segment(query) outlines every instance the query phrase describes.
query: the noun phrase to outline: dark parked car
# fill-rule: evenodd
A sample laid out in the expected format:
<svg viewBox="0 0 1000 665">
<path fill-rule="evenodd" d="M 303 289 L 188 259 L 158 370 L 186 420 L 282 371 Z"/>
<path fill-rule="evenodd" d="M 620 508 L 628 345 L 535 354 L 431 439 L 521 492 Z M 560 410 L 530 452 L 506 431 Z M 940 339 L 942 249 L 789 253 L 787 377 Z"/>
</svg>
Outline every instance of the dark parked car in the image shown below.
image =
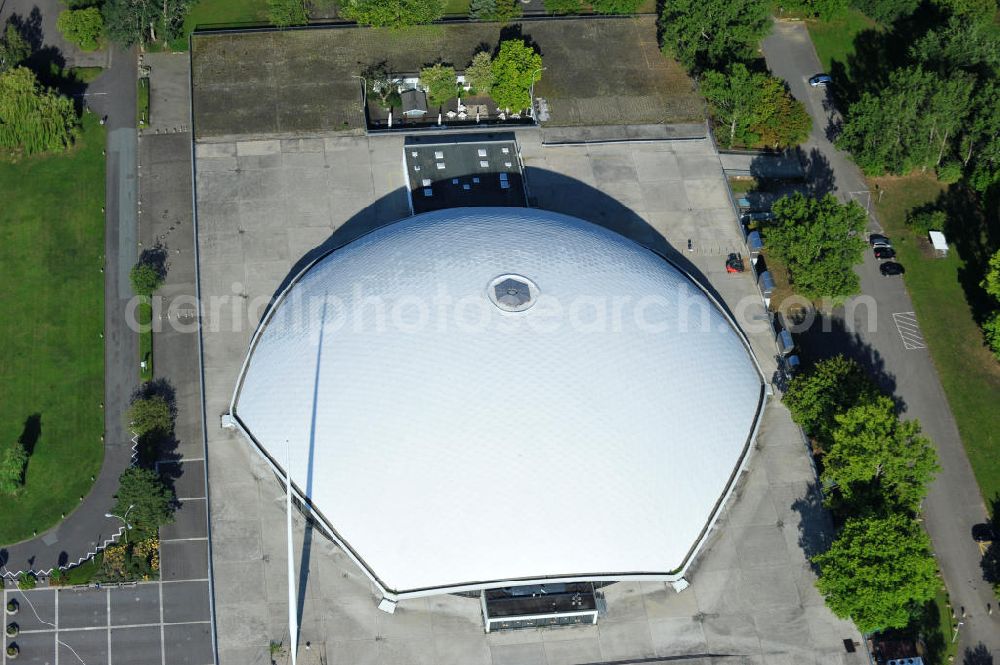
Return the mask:
<svg viewBox="0 0 1000 665">
<path fill-rule="evenodd" d="M 883 235 L 879 234 L 871 234 L 869 237 L 869 242 L 871 247 L 892 247 L 891 242 L 889 238 Z"/>
<path fill-rule="evenodd" d="M 996 531 L 991 523 L 981 523 L 973 526 L 972 529 L 972 537 L 975 542 L 982 543 L 988 543 L 997 539 Z"/>
<path fill-rule="evenodd" d="M 885 246 L 876 246 L 874 249 L 874 255 L 876 259 L 882 260 L 886 260 L 894 258 L 896 254 L 893 248 Z"/>
<path fill-rule="evenodd" d="M 891 276 L 903 274 L 905 271 L 901 264 L 894 262 L 888 262 L 880 264 L 880 271 L 883 276 Z"/>
<path fill-rule="evenodd" d="M 729 253 L 725 266 L 728 273 L 740 273 L 744 272 L 744 265 L 741 255 L 734 253 Z"/>
<path fill-rule="evenodd" d="M 810 86 L 815 87 L 820 87 L 828 85 L 832 82 L 832 78 L 828 74 L 823 73 L 815 75 L 808 80 Z"/>
</svg>

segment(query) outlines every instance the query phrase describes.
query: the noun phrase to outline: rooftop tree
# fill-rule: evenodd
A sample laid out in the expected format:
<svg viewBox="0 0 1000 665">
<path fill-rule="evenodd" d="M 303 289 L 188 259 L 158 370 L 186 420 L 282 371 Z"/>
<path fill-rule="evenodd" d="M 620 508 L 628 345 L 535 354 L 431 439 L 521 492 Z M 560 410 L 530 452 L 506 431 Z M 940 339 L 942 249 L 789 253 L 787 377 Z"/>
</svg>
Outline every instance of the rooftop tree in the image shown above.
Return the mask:
<svg viewBox="0 0 1000 665">
<path fill-rule="evenodd" d="M 542 57 L 522 39 L 514 39 L 502 42 L 498 53 L 492 63 L 493 83 L 490 95 L 498 107 L 519 111 L 529 108 L 532 104 L 530 92 L 533 84 L 540 80 L 542 67 Z"/>
<path fill-rule="evenodd" d="M 690 71 L 699 71 L 707 69 L 723 69 L 732 62 L 751 60 L 755 55 L 757 45 L 771 28 L 770 4 L 764 0 L 665 0 L 661 10 L 659 24 L 662 35 L 662 46 L 665 53 L 681 62 Z"/>
<path fill-rule="evenodd" d="M 443 16 L 443 4 L 441 0 L 348 0 L 341 7 L 345 17 L 356 21 L 361 24 L 382 27 L 403 27 L 425 23 L 429 23 Z"/>
</svg>

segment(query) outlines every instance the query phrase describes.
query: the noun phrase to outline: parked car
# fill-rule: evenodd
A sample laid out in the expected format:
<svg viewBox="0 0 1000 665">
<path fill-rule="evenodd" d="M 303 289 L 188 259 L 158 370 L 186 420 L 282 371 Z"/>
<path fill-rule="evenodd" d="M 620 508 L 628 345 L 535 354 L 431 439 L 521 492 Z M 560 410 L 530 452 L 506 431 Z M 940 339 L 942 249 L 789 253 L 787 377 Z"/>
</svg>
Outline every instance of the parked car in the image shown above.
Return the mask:
<svg viewBox="0 0 1000 665">
<path fill-rule="evenodd" d="M 734 253 L 730 253 L 726 261 L 725 265 L 727 273 L 740 273 L 744 272 L 744 263 L 742 257 L 738 254 Z"/>
<path fill-rule="evenodd" d="M 880 246 L 882 245 L 874 247 L 874 255 L 876 259 L 883 260 L 893 259 L 896 254 L 894 249 L 890 246 Z"/>
<path fill-rule="evenodd" d="M 975 542 L 980 543 L 989 543 L 997 539 L 997 535 L 996 530 L 993 525 L 987 522 L 974 525 L 972 528 L 972 537 Z"/>
<path fill-rule="evenodd" d="M 824 73 L 820 73 L 812 77 L 808 81 L 810 86 L 815 87 L 824 87 L 833 82 L 830 75 Z"/>
<path fill-rule="evenodd" d="M 875 247 L 893 247 L 889 238 L 883 235 L 879 234 L 869 234 L 869 240 L 870 246 Z"/>
<path fill-rule="evenodd" d="M 905 271 L 902 265 L 892 261 L 880 264 L 880 271 L 883 276 L 893 276 L 903 274 Z"/>
</svg>

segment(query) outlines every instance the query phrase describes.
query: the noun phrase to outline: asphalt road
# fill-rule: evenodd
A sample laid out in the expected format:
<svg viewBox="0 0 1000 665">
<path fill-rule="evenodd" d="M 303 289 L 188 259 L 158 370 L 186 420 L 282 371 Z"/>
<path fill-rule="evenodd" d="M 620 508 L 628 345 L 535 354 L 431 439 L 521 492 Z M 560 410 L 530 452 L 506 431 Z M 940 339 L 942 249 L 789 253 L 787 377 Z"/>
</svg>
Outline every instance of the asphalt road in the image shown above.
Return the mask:
<svg viewBox="0 0 1000 665">
<path fill-rule="evenodd" d="M 983 643 L 1000 661 L 1000 610 L 987 614 L 988 602 L 996 609 L 997 601 L 989 585 L 983 581 L 978 546 L 970 539 L 971 525 L 984 521 L 987 513 L 933 363 L 922 340 L 909 296 L 900 277 L 881 277 L 877 263 L 869 250 L 859 271 L 863 294 L 874 299 L 874 318 L 869 320 L 866 308 L 860 305 L 847 317 L 854 326 L 853 333 L 846 325 L 844 308 L 836 310 L 826 333 L 817 324 L 800 337 L 800 344 L 812 355 L 826 356 L 844 352 L 857 358 L 875 372 L 882 384 L 904 403 L 904 417 L 918 419 L 938 450 L 942 470 L 930 489 L 923 511 L 926 528 L 932 539 L 953 605 L 961 623 L 959 634 L 960 654 Z M 867 186 L 859 170 L 846 154 L 836 149 L 826 136 L 827 125 L 835 113 L 824 88 L 810 88 L 806 80 L 820 71 L 820 65 L 804 24 L 778 22 L 770 37 L 763 42 L 764 56 L 773 73 L 787 81 L 794 96 L 804 103 L 815 121 L 812 135 L 804 147 L 814 169 L 813 177 L 829 183 L 827 188 L 843 200 L 855 199 L 865 205 Z M 871 215 L 869 230 L 881 230 L 876 219 Z M 863 301 L 855 299 L 848 306 Z"/>
<path fill-rule="evenodd" d="M 0 24 L 15 16 L 34 26 L 35 48 L 49 54 L 49 58 L 68 66 L 101 64 L 106 70 L 86 91 L 85 101 L 94 111 L 107 117 L 105 295 L 105 460 L 94 486 L 75 511 L 58 525 L 34 539 L 5 547 L 6 572 L 13 573 L 22 570 L 48 571 L 54 566 L 72 563 L 89 555 L 120 531 L 120 522 L 104 516 L 112 505 L 118 477 L 131 459 L 130 435 L 124 426 L 123 415 L 129 399 L 138 386 L 138 336 L 125 326 L 125 306 L 131 296 L 128 273 L 137 256 L 136 223 L 136 59 L 134 52 L 115 49 L 103 54 L 87 54 L 66 43 L 55 28 L 55 18 L 66 8 L 57 0 L 4 0 L 0 6 Z"/>
</svg>

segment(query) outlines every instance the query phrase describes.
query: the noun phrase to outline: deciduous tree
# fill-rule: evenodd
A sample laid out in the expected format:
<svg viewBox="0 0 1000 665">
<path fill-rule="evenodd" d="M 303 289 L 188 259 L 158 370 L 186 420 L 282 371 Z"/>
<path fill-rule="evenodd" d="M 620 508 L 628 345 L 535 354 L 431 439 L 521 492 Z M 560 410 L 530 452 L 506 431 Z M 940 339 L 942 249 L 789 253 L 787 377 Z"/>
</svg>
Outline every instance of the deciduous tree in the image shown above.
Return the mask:
<svg viewBox="0 0 1000 665">
<path fill-rule="evenodd" d="M 66 40 L 77 45 L 83 50 L 88 51 L 96 49 L 104 29 L 104 22 L 100 10 L 94 6 L 83 9 L 61 11 L 58 17 L 56 27 Z"/>
<path fill-rule="evenodd" d="M 176 501 L 174 493 L 155 471 L 139 467 L 132 467 L 125 470 L 119 477 L 119 487 L 115 496 L 116 500 L 111 512 L 123 519 L 128 511 L 127 522 L 133 527 L 129 531 L 129 539 L 134 542 L 157 536 L 159 527 L 173 522 Z"/>
<path fill-rule="evenodd" d="M 31 54 L 31 47 L 27 40 L 23 37 L 15 25 L 8 23 L 3 34 L 0 37 L 0 74 L 24 62 Z"/>
<path fill-rule="evenodd" d="M 426 88 L 429 103 L 436 107 L 442 105 L 448 100 L 455 97 L 458 89 L 457 76 L 454 68 L 439 63 L 432 66 L 423 68 L 420 72 L 419 76 L 421 84 Z"/>
<path fill-rule="evenodd" d="M 987 293 L 996 299 L 1000 301 L 1000 250 L 996 251 L 989 260 L 987 270 L 981 285 Z"/>
<path fill-rule="evenodd" d="M 771 27 L 769 4 L 763 0 L 665 0 L 660 16 L 659 25 L 662 35 L 662 46 L 665 53 L 681 62 L 690 71 L 699 71 L 707 69 L 723 69 L 732 62 L 749 60 L 754 56 L 757 45 Z"/>
<path fill-rule="evenodd" d="M 138 295 L 145 296 L 149 296 L 161 286 L 165 278 L 156 267 L 146 262 L 139 262 L 130 270 L 130 281 L 134 292 Z"/>
<path fill-rule="evenodd" d="M 356 21 L 361 24 L 383 27 L 392 27 L 396 28 L 425 23 L 429 23 L 443 16 L 443 3 L 439 0 L 348 0 L 342 7 L 345 17 Z"/>
<path fill-rule="evenodd" d="M 858 292 L 860 280 L 851 268 L 861 262 L 865 244 L 861 237 L 867 221 L 864 210 L 855 203 L 842 204 L 831 195 L 816 199 L 797 193 L 793 196 L 780 198 L 773 206 L 775 222 L 766 232 L 767 247 L 786 263 L 796 292 L 810 298 L 845 298 Z"/>
<path fill-rule="evenodd" d="M 701 90 L 709 104 L 717 124 L 717 138 L 723 147 L 740 146 L 750 147 L 765 146 L 775 148 L 782 148 L 797 144 L 806 139 L 811 129 L 811 119 L 802 104 L 791 96 L 781 80 L 763 73 L 752 73 L 741 63 L 734 63 L 727 72 L 707 71 L 702 80 Z"/>
<path fill-rule="evenodd" d="M 852 0 L 852 5 L 869 17 L 882 24 L 889 25 L 898 18 L 912 14 L 919 4 L 920 0 Z"/>
<path fill-rule="evenodd" d="M 546 11 L 551 14 L 579 14 L 583 6 L 581 0 L 544 0 L 544 6 Z"/>
<path fill-rule="evenodd" d="M 832 432 L 832 444 L 823 459 L 822 479 L 825 486 L 836 486 L 836 491 L 848 503 L 854 502 L 856 497 L 879 496 L 888 508 L 915 511 L 926 494 L 929 483 L 939 469 L 936 454 L 929 440 L 920 435 L 920 424 L 916 421 L 900 421 L 896 414 L 894 402 L 886 396 L 879 396 L 872 401 L 855 406 L 843 414 L 835 416 L 836 426 Z"/>
<path fill-rule="evenodd" d="M 492 58 L 489 53 L 484 51 L 480 51 L 474 55 L 470 63 L 466 68 L 464 73 L 466 84 L 467 82 L 476 93 L 489 95 L 493 84 Z"/>
<path fill-rule="evenodd" d="M 791 381 L 782 401 L 789 409 L 794 421 L 826 448 L 832 441 L 832 431 L 837 425 L 835 417 L 856 406 L 874 401 L 878 395 L 878 389 L 866 372 L 856 361 L 839 355 L 832 358 L 817 362 L 809 371 L 796 375 Z"/>
<path fill-rule="evenodd" d="M 530 92 L 532 85 L 541 79 L 542 69 L 542 57 L 522 40 L 514 39 L 502 42 L 498 54 L 492 61 L 493 83 L 491 90 L 491 96 L 499 108 L 509 108 L 514 111 L 520 111 L 531 106 Z"/>
<path fill-rule="evenodd" d="M 126 414 L 126 423 L 135 434 L 142 436 L 149 434 L 166 434 L 173 430 L 174 415 L 171 408 L 166 399 L 158 395 L 146 397 L 141 397 L 133 401 Z"/>
<path fill-rule="evenodd" d="M 937 568 L 927 535 L 912 519 L 899 513 L 885 517 L 849 518 L 831 548 L 811 560 L 821 569 L 816 585 L 831 610 L 840 618 L 851 619 L 863 634 L 883 629 L 906 627 L 920 606 L 934 597 L 940 583 L 936 574 Z"/>
<path fill-rule="evenodd" d="M 16 67 L 0 74 L 0 147 L 30 155 L 41 152 L 60 151 L 72 144 L 77 134 L 78 120 L 72 100 L 40 85 L 33 72 L 24 67 Z"/>
<path fill-rule="evenodd" d="M 390 70 L 386 62 L 382 61 L 366 68 L 362 74 L 369 93 L 375 95 L 380 101 L 382 107 L 398 106 L 400 102 L 399 91 L 401 80 L 395 73 Z"/>
<path fill-rule="evenodd" d="M 591 5 L 594 11 L 599 14 L 631 14 L 636 12 L 641 0 L 591 0 Z"/>
</svg>

